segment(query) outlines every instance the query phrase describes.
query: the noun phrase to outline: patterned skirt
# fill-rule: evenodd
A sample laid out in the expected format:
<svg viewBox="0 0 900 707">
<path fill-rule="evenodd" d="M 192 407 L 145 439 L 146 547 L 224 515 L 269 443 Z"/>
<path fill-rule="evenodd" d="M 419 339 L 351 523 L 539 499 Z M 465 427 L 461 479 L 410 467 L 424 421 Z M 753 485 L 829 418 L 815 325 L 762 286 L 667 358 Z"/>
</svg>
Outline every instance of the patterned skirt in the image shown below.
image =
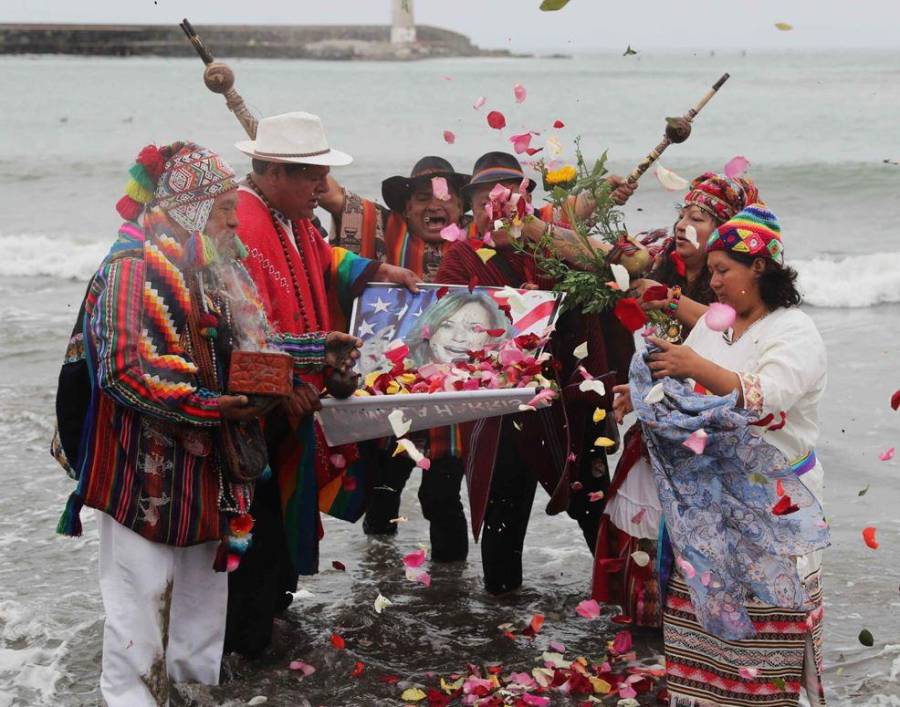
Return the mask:
<svg viewBox="0 0 900 707">
<path fill-rule="evenodd" d="M 801 687 L 805 687 L 811 707 L 824 707 L 825 701 L 821 680 L 822 661 L 821 650 L 823 609 L 819 569 L 803 579 L 814 605 L 813 611 L 789 610 L 758 604 L 749 604 L 746 609 L 757 632 L 755 638 L 738 641 L 721 640 L 706 632 L 698 621 L 693 609 L 687 585 L 676 575 L 669 581 L 664 612 L 664 633 L 669 707 L 732 707 L 741 706 L 792 707 L 798 704 Z"/>
</svg>

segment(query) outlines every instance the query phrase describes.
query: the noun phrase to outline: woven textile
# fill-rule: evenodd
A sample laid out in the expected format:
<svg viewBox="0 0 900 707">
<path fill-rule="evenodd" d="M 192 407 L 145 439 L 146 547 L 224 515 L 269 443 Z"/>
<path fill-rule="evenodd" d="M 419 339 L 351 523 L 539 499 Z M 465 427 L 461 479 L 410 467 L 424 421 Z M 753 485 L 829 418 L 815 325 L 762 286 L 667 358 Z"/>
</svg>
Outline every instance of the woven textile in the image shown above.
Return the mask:
<svg viewBox="0 0 900 707">
<path fill-rule="evenodd" d="M 734 216 L 748 205 L 759 201 L 759 194 L 755 185 L 751 180 L 743 178 L 731 178 L 711 172 L 706 172 L 693 180 L 690 186 L 690 190 L 684 200 L 684 205 L 695 204 L 709 213 L 721 223 L 726 221 Z"/>
<path fill-rule="evenodd" d="M 177 223 L 189 232 L 199 231 L 205 228 L 215 197 L 237 187 L 236 173 L 220 156 L 207 148 L 187 142 L 165 165 L 156 187 L 155 198 L 159 205 L 167 211 Z"/>
<path fill-rule="evenodd" d="M 706 248 L 708 253 L 719 249 L 741 254 L 768 258 L 781 265 L 784 259 L 780 225 L 774 213 L 760 202 L 749 206 L 718 228 L 709 238 Z"/>
</svg>

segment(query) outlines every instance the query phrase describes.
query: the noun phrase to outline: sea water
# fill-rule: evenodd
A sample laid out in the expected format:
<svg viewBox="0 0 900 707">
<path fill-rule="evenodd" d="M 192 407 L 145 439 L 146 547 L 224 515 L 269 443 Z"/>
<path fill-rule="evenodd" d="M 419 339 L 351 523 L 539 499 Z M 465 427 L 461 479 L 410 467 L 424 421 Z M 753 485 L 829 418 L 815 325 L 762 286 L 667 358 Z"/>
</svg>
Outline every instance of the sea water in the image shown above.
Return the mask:
<svg viewBox="0 0 900 707">
<path fill-rule="evenodd" d="M 238 89 L 259 116 L 302 109 L 322 115 L 331 145 L 354 155 L 354 163 L 333 173 L 345 186 L 367 197 L 379 199 L 381 179 L 403 173 L 423 154 L 443 154 L 464 172 L 484 150 L 510 149 L 509 135 L 534 129 L 536 147 L 555 132 L 571 161 L 577 135 L 588 158 L 608 149 L 613 172 L 626 173 L 660 140 L 667 115 L 683 114 L 726 70 L 732 77 L 697 119 L 690 140 L 665 152 L 663 164 L 688 179 L 744 154 L 763 197 L 781 219 L 788 262 L 798 268 L 808 310 L 829 346 L 829 389 L 820 409 L 822 435 L 817 451 L 826 473 L 826 511 L 833 528 L 833 547 L 825 554 L 826 686 L 833 705 L 900 705 L 900 489 L 898 461 L 879 461 L 879 454 L 900 441 L 900 417 L 887 403 L 900 384 L 897 355 L 900 344 L 900 167 L 883 160 L 900 160 L 900 57 L 889 53 L 730 54 L 582 55 L 571 60 L 521 59 L 442 60 L 409 64 L 234 60 Z M 91 512 L 84 511 L 85 533 L 79 540 L 56 537 L 53 529 L 72 485 L 48 454 L 57 371 L 84 287 L 115 235 L 119 220 L 112 206 L 123 193 L 127 169 L 143 145 L 190 139 L 221 151 L 241 173 L 249 165 L 232 144 L 245 136 L 220 97 L 204 89 L 198 60 L 3 57 L 0 65 L 0 554 L 0 706 L 96 704 L 103 617 L 96 579 L 97 535 Z M 399 703 L 399 689 L 378 679 L 386 675 L 434 686 L 428 672 L 445 674 L 488 662 L 530 668 L 549 639 L 563 641 L 573 653 L 599 657 L 618 626 L 578 618 L 573 607 L 589 595 L 590 557 L 575 523 L 566 516 L 547 517 L 539 491 L 525 545 L 525 585 L 518 595 L 500 602 L 482 592 L 479 547 L 473 543 L 465 566 L 433 566 L 430 589 L 405 581 L 401 557 L 428 539 L 412 479 L 401 512 L 410 519 L 390 541 L 365 538 L 360 526 L 326 519 L 320 576 L 307 578 L 279 630 L 277 650 L 257 665 L 229 660 L 221 688 L 180 687 L 180 694 L 201 704 L 241 704 L 261 693 L 274 705 Z M 630 232 L 672 225 L 680 193 L 666 192 L 649 173 L 625 211 Z M 496 626 L 510 621 L 524 625 L 536 611 L 548 620 L 535 642 L 510 642 Z M 318 672 L 302 681 L 286 667 L 295 658 L 314 665 Z M 485 112 L 500 109 L 510 125 L 501 133 L 486 126 Z M 881 548 L 870 551 L 860 537 L 863 526 L 877 526 Z M 349 649 L 338 654 L 327 643 L 333 630 L 345 636 Z M 379 591 L 395 603 L 380 616 L 371 607 Z M 856 639 L 862 627 L 874 633 L 875 647 L 865 649 Z M 659 642 L 638 638 L 641 654 L 651 660 Z M 514 83 L 523 83 L 529 95 L 521 105 L 512 96 Z M 349 678 L 356 659 L 367 663 L 362 678 Z M 452 146 L 442 140 L 444 129 L 457 135 Z M 333 559 L 347 565 L 346 573 L 331 569 Z M 472 108 L 479 95 L 488 99 L 483 109 Z"/>
</svg>

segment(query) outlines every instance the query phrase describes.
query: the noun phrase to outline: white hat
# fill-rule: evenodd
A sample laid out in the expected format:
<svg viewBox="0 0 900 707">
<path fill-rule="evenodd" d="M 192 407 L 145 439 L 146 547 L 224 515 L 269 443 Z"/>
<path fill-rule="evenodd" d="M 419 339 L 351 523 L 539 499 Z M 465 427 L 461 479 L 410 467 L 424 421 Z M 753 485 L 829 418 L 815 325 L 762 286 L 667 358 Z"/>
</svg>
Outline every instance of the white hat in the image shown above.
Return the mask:
<svg viewBox="0 0 900 707">
<path fill-rule="evenodd" d="M 255 140 L 246 140 L 235 143 L 235 147 L 243 153 L 260 160 L 281 163 L 293 163 L 332 166 L 343 166 L 352 163 L 352 156 L 329 147 L 321 120 L 318 116 L 304 112 L 293 112 L 260 119 Z"/>
</svg>

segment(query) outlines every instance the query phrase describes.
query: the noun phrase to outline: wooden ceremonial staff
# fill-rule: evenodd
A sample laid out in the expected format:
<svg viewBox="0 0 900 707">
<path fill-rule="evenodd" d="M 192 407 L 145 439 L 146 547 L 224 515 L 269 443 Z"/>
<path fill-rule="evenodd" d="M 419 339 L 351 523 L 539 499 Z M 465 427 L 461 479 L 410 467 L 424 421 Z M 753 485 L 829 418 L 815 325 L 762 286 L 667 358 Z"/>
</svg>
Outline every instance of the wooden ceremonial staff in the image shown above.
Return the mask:
<svg viewBox="0 0 900 707">
<path fill-rule="evenodd" d="M 712 87 L 694 108 L 690 109 L 686 115 L 676 118 L 667 118 L 667 126 L 663 139 L 642 161 L 629 176 L 627 181 L 632 184 L 637 182 L 644 173 L 662 154 L 670 144 L 678 144 L 687 140 L 691 132 L 691 124 L 693 120 L 730 77 L 726 72 Z"/>
<path fill-rule="evenodd" d="M 222 62 L 215 61 L 213 56 L 206 48 L 189 21 L 185 18 L 179 25 L 189 39 L 206 66 L 203 77 L 204 82 L 208 89 L 225 97 L 227 107 L 232 111 L 251 140 L 255 139 L 258 121 L 250 112 L 241 96 L 234 88 L 235 77 L 231 68 Z"/>
</svg>

